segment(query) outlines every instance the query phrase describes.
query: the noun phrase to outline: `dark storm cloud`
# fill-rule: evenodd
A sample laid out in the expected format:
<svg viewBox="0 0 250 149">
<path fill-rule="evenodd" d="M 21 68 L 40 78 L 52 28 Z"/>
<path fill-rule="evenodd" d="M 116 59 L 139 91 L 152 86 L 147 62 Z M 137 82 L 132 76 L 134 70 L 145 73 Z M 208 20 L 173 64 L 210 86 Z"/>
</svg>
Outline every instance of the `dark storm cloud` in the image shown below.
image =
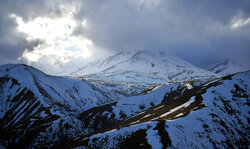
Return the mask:
<svg viewBox="0 0 250 149">
<path fill-rule="evenodd" d="M 250 54 L 250 35 L 249 24 L 242 28 L 232 29 L 233 20 L 242 19 L 246 19 L 250 17 L 250 0 L 222 0 L 214 1 L 202 0 L 176 1 L 164 0 L 160 1 L 154 0 L 150 0 L 156 4 L 150 5 L 145 1 L 125 1 L 119 1 L 107 0 L 103 1 L 91 0 L 83 2 L 82 8 L 77 17 L 79 20 L 83 19 L 87 19 L 88 28 L 84 30 L 80 28 L 74 32 L 78 35 L 88 36 L 92 41 L 100 47 L 113 50 L 130 50 L 135 49 L 158 50 L 171 50 L 178 53 L 180 56 L 199 64 L 220 58 L 232 57 L 242 61 L 249 62 L 248 57 Z M 234 56 L 237 52 L 239 56 Z"/>
<path fill-rule="evenodd" d="M 58 2 L 54 2 L 37 0 L 4 0 L 0 2 L 0 64 L 16 62 L 17 58 L 21 56 L 25 49 L 26 50 L 33 50 L 33 48 L 37 46 L 43 42 L 38 39 L 34 39 L 34 41 L 27 41 L 26 39 L 26 35 L 22 33 L 20 33 L 17 29 L 17 25 L 14 19 L 9 16 L 12 14 L 14 14 L 20 17 L 25 21 L 28 21 L 37 17 L 47 16 L 52 17 L 57 17 L 61 15 L 61 10 L 58 6 Z"/>
</svg>

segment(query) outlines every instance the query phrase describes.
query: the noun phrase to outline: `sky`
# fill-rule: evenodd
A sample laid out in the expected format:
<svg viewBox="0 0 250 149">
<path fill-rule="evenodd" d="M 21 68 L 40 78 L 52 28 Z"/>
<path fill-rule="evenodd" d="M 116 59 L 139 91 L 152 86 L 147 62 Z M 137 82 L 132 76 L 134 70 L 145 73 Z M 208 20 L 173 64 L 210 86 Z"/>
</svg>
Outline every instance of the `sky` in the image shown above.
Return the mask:
<svg viewBox="0 0 250 149">
<path fill-rule="evenodd" d="M 250 0 L 218 0 L 214 1 L 208 0 L 52 0 L 0 0 L 0 64 L 13 63 L 24 63 L 35 67 L 50 74 L 65 74 L 71 72 L 93 60 L 105 56 L 111 55 L 121 51 L 133 50 L 164 51 L 169 51 L 175 53 L 182 58 L 197 66 L 202 67 L 210 63 L 227 58 L 231 59 L 250 69 Z"/>
</svg>

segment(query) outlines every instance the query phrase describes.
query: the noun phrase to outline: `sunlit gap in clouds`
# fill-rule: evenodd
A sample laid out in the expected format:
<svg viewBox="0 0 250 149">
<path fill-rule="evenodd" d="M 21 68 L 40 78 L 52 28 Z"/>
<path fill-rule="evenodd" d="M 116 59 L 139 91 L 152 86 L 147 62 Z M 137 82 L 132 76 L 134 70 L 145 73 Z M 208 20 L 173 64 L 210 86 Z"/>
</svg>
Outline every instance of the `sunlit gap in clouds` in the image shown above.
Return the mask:
<svg viewBox="0 0 250 149">
<path fill-rule="evenodd" d="M 232 20 L 232 24 L 231 28 L 233 29 L 237 29 L 248 25 L 250 24 L 250 17 L 246 18 L 238 18 L 240 19 L 235 18 Z"/>
<path fill-rule="evenodd" d="M 73 16 L 73 12 L 69 13 L 65 13 L 65 15 L 56 18 L 40 17 L 35 18 L 27 22 L 24 21 L 22 17 L 12 14 L 10 17 L 16 20 L 17 26 L 18 31 L 26 35 L 26 39 L 30 42 L 38 40 L 43 42 L 36 47 L 32 49 L 27 49 L 23 52 L 22 56 L 17 59 L 27 62 L 28 64 L 35 63 L 40 63 L 49 64 L 57 68 L 61 68 L 65 64 L 75 60 L 80 61 L 90 57 L 92 54 L 93 44 L 91 40 L 81 36 L 73 36 L 72 33 L 77 26 L 77 22 L 75 21 Z M 81 27 L 86 28 L 87 26 L 86 19 L 81 23 Z"/>
</svg>

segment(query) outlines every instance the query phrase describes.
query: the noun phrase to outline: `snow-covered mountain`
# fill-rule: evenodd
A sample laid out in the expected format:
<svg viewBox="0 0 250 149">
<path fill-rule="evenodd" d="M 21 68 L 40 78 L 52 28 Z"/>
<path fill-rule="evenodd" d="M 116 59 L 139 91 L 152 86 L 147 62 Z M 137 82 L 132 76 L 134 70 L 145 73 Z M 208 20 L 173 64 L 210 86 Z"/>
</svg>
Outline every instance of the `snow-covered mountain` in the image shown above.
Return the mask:
<svg viewBox="0 0 250 149">
<path fill-rule="evenodd" d="M 172 53 L 157 52 L 141 51 L 125 51 L 109 57 L 92 62 L 72 73 L 69 75 L 71 76 L 88 80 L 88 81 L 96 83 L 97 86 L 103 86 L 106 90 L 115 94 L 119 97 L 116 98 L 127 97 L 125 96 L 135 95 L 149 87 L 162 83 L 183 81 L 192 80 L 210 79 L 218 76 L 218 75 L 203 69 L 196 67 L 180 58 Z"/>
<path fill-rule="evenodd" d="M 94 108 L 84 112 L 81 116 L 81 120 L 87 123 L 88 121 L 93 128 L 97 128 L 99 123 L 99 130 L 84 136 L 78 137 L 67 143 L 68 147 L 93 148 L 226 148 L 249 148 L 249 135 L 250 131 L 249 126 L 249 101 L 250 90 L 249 86 L 250 82 L 250 71 L 238 74 L 232 75 L 206 82 L 198 82 L 194 84 L 167 84 L 156 87 L 147 94 L 123 99 L 113 104 Z M 102 123 L 109 124 L 104 127 Z M 123 121 L 114 121 L 121 119 Z M 56 147 L 67 144 L 62 144 Z"/>
<path fill-rule="evenodd" d="M 215 73 L 223 76 L 239 72 L 245 71 L 248 70 L 241 65 L 236 62 L 233 61 L 229 59 L 226 59 L 221 61 L 208 65 L 210 66 L 207 66 L 207 70 L 208 70 Z"/>
<path fill-rule="evenodd" d="M 0 146 L 10 148 L 73 148 L 77 147 L 84 148 L 183 148 L 248 148 L 249 136 L 249 120 L 250 72 L 245 72 L 211 80 L 199 81 L 188 81 L 172 83 L 165 83 L 156 85 L 147 89 L 139 95 L 121 99 L 116 102 L 109 103 L 111 100 L 107 93 L 83 81 L 47 75 L 34 68 L 24 65 L 2 65 L 0 71 Z"/>
<path fill-rule="evenodd" d="M 107 94 L 88 83 L 82 81 L 53 76 L 48 75 L 36 69 L 26 65 L 21 65 L 9 64 L 0 66 L 0 139 L 0 144 L 9 145 L 13 145 L 9 148 L 16 148 L 17 146 L 27 148 L 27 145 L 34 144 L 35 140 L 37 145 L 39 140 L 47 140 L 48 146 L 53 141 L 62 139 L 62 135 L 71 134 L 72 137 L 77 134 L 84 134 L 84 132 L 77 132 L 74 130 L 78 130 L 82 127 L 82 122 L 75 118 L 78 115 L 84 111 L 101 104 L 113 101 Z M 61 128 L 66 125 L 69 128 Z"/>
</svg>

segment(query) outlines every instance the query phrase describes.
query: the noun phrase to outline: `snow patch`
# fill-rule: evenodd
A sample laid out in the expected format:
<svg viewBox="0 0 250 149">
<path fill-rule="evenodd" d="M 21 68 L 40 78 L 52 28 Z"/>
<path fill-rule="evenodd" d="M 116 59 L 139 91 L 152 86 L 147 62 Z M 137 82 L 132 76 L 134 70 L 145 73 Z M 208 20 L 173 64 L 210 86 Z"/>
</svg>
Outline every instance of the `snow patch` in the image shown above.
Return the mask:
<svg viewBox="0 0 250 149">
<path fill-rule="evenodd" d="M 195 96 L 192 96 L 189 101 L 175 108 L 170 110 L 170 111 L 165 113 L 160 116 L 160 117 L 164 117 L 182 108 L 188 107 L 189 105 L 195 101 Z"/>
</svg>

